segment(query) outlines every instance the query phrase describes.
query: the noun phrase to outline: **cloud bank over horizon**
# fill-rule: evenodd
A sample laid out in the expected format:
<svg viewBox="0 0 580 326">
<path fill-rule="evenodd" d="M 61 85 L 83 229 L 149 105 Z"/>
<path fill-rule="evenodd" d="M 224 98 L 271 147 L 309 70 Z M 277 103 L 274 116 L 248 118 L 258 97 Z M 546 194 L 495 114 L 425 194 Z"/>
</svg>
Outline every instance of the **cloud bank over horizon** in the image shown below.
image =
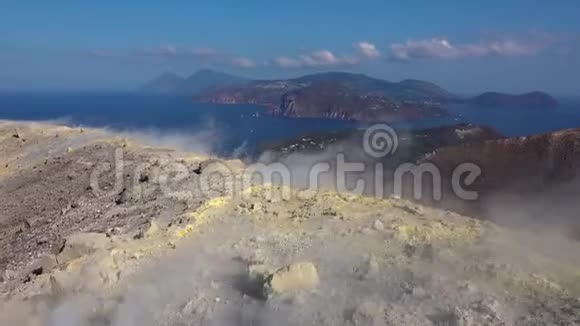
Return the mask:
<svg viewBox="0 0 580 326">
<path fill-rule="evenodd" d="M 560 35 L 537 31 L 523 36 L 515 37 L 497 36 L 491 39 L 476 42 L 464 43 L 456 43 L 451 41 L 445 37 L 436 37 L 429 39 L 424 39 L 418 40 L 410 39 L 403 43 L 394 43 L 389 46 L 389 59 L 396 62 L 408 62 L 416 60 L 447 60 L 472 58 L 481 58 L 490 56 L 501 57 L 521 57 L 534 55 L 539 53 L 561 43 L 566 38 Z"/>
<path fill-rule="evenodd" d="M 426 39 L 408 39 L 402 42 L 391 42 L 382 47 L 384 51 L 384 56 L 378 43 L 365 40 L 353 43 L 351 51 L 347 53 L 339 54 L 327 47 L 292 55 L 282 54 L 267 59 L 228 53 L 212 47 L 182 47 L 168 44 L 137 49 L 94 49 L 87 51 L 92 56 L 105 59 L 118 58 L 130 58 L 161 62 L 183 61 L 188 60 L 246 69 L 252 69 L 264 67 L 272 67 L 282 69 L 334 68 L 349 67 L 380 62 L 403 63 L 409 63 L 417 61 L 453 60 L 474 59 L 489 57 L 499 57 L 512 58 L 533 56 L 561 45 L 571 39 L 556 34 L 538 31 L 514 37 L 498 36 L 475 42 L 456 42 L 447 37 L 434 37 Z"/>
<path fill-rule="evenodd" d="M 40 74 L 54 86 L 53 79 L 61 84 L 80 85 L 75 80 L 90 78 L 95 85 L 128 85 L 132 87 L 161 73 L 170 71 L 185 75 L 197 70 L 207 68 L 258 79 L 290 78 L 311 73 L 336 70 L 363 73 L 390 80 L 419 79 L 435 82 L 449 89 L 468 92 L 490 89 L 498 89 L 521 93 L 535 88 L 551 92 L 562 88 L 564 94 L 574 94 L 578 92 L 573 85 L 578 76 L 558 73 L 566 65 L 580 64 L 579 60 L 572 59 L 580 52 L 580 38 L 574 34 L 563 34 L 536 31 L 517 34 L 482 35 L 475 38 L 459 40 L 443 36 L 427 38 L 410 38 L 402 41 L 378 42 L 370 39 L 318 47 L 293 49 L 292 45 L 282 50 L 267 48 L 263 51 L 237 51 L 212 45 L 182 45 L 163 43 L 159 45 L 127 48 L 60 49 L 24 48 L 5 48 L 29 67 L 36 66 L 34 77 Z M 16 78 L 11 78 L 7 89 L 20 89 L 27 85 L 32 85 L 28 80 L 43 86 L 41 79 L 36 80 L 13 73 Z M 76 63 L 77 67 L 62 75 L 56 64 L 41 66 L 43 54 L 46 55 L 45 63 L 55 60 Z M 505 70 L 533 64 L 523 73 L 512 73 L 506 78 Z M 103 67 L 98 73 L 88 74 L 90 67 Z M 491 80 L 489 76 L 501 76 L 502 80 Z M 7 66 L 8 70 L 18 71 L 17 66 Z M 121 71 L 133 71 L 122 76 L 116 75 Z M 33 86 L 41 90 L 42 86 Z"/>
<path fill-rule="evenodd" d="M 170 5 L 159 2 L 120 3 L 107 1 L 65 3 L 36 2 L 32 5 L 19 1 L 2 7 L 0 29 L 11 32 L 0 34 L 0 90 L 130 90 L 140 83 L 164 72 L 174 72 L 185 75 L 200 69 L 212 69 L 256 79 L 281 79 L 327 71 L 341 71 L 366 74 L 389 80 L 417 79 L 431 81 L 451 89 L 466 92 L 494 89 L 521 92 L 534 89 L 571 94 L 580 93 L 580 21 L 577 14 L 580 10 L 580 1 L 564 0 L 557 3 L 540 1 L 506 2 L 492 6 L 485 3 L 420 1 L 416 3 L 377 1 L 363 5 L 357 2 L 295 0 L 291 2 L 189 1 Z"/>
</svg>

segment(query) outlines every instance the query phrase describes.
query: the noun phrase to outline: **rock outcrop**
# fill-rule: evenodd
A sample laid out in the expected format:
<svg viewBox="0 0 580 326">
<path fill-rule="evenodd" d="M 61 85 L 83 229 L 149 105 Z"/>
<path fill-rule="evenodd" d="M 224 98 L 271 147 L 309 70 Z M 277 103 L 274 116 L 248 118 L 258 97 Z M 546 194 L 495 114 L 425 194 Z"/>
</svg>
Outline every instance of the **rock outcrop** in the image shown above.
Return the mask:
<svg viewBox="0 0 580 326">
<path fill-rule="evenodd" d="M 277 270 L 265 279 L 264 288 L 264 293 L 268 296 L 274 294 L 281 294 L 289 291 L 309 289 L 316 287 L 320 281 L 316 267 L 311 262 L 302 262 L 300 263 L 295 263 Z"/>
<path fill-rule="evenodd" d="M 424 162 L 431 162 L 439 168 L 444 178 L 450 177 L 455 167 L 464 162 L 469 162 L 478 166 L 481 170 L 481 176 L 468 188 L 479 193 L 478 201 L 449 201 L 445 207 L 466 214 L 494 219 L 501 222 L 529 225 L 533 224 L 558 226 L 580 236 L 580 222 L 575 213 L 580 208 L 574 198 L 580 189 L 580 184 L 577 177 L 580 171 L 580 130 L 572 129 L 536 135 L 470 143 L 437 149 L 419 161 Z"/>
<path fill-rule="evenodd" d="M 442 116 L 446 114 L 444 109 L 436 105 L 427 105 L 419 101 L 400 101 L 379 95 L 360 94 L 333 82 L 321 82 L 313 85 L 288 92 L 282 95 L 280 107 L 272 113 L 289 117 L 302 118 L 322 118 L 374 122 L 381 121 L 385 122 L 420 119 L 420 118 Z"/>
</svg>

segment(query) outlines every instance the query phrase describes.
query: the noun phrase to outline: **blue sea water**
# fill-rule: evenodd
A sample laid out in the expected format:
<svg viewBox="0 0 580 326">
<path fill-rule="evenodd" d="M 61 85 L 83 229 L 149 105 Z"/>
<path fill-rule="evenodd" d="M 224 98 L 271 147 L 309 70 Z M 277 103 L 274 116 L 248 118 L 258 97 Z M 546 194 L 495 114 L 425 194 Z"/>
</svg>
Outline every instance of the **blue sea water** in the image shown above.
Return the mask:
<svg viewBox="0 0 580 326">
<path fill-rule="evenodd" d="M 477 107 L 462 105 L 452 105 L 447 109 L 456 116 L 453 118 L 463 121 L 493 127 L 506 136 L 523 136 L 572 128 L 580 128 L 580 99 L 561 99 L 559 108 L 527 108 Z"/>
<path fill-rule="evenodd" d="M 250 105 L 226 105 L 193 103 L 189 97 L 181 96 L 151 96 L 116 94 L 6 94 L 0 96 L 0 120 L 56 121 L 71 125 L 93 127 L 105 127 L 118 131 L 156 135 L 162 138 L 173 138 L 177 135 L 181 136 L 180 144 L 188 144 L 185 138 L 190 137 L 193 148 L 205 147 L 220 155 L 228 156 L 235 152 L 252 154 L 259 144 L 282 141 L 308 132 L 319 131 L 350 129 L 358 127 L 356 123 L 347 121 L 316 119 L 293 119 L 265 114 L 263 108 Z M 192 144 L 197 142 L 205 142 L 208 144 Z"/>
<path fill-rule="evenodd" d="M 206 146 L 218 154 L 226 156 L 242 152 L 253 153 L 260 144 L 276 142 L 292 138 L 308 132 L 331 131 L 366 127 L 358 123 L 346 121 L 318 119 L 296 119 L 266 115 L 261 107 L 246 105 L 193 104 L 189 97 L 171 96 L 150 96 L 119 94 L 0 94 L 0 119 L 41 121 L 56 120 L 72 125 L 79 125 L 91 127 L 106 127 L 119 131 L 154 131 L 156 135 L 172 134 L 191 135 L 192 139 L 197 135 L 205 133 L 206 137 L 199 138 L 195 141 L 212 143 Z M 568 100 L 556 109 L 475 108 L 463 105 L 456 105 L 449 107 L 450 117 L 395 124 L 394 128 L 423 128 L 467 122 L 491 126 L 508 136 L 519 136 L 570 128 L 580 128 L 580 101 Z"/>
</svg>

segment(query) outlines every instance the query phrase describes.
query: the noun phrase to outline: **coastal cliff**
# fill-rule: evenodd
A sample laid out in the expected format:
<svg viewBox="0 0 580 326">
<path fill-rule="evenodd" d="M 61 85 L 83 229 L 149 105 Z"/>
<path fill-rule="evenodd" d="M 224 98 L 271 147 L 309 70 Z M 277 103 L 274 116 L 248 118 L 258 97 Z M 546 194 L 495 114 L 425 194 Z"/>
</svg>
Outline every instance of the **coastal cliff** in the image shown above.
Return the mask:
<svg viewBox="0 0 580 326">
<path fill-rule="evenodd" d="M 386 121 L 399 121 L 441 116 L 445 115 L 444 103 L 453 98 L 450 94 L 436 85 L 422 81 L 410 80 L 394 83 L 359 74 L 339 73 L 323 73 L 285 80 L 255 81 L 240 85 L 221 87 L 216 87 L 194 97 L 194 102 L 230 104 L 252 104 L 266 107 L 270 113 L 285 116 L 299 118 L 325 118 L 371 122 Z"/>
</svg>

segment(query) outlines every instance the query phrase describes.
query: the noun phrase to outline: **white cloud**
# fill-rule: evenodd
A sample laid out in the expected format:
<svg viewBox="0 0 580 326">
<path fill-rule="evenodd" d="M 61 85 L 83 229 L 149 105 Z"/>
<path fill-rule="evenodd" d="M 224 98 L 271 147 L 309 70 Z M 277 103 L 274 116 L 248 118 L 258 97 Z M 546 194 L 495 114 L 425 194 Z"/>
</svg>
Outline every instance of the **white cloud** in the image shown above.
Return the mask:
<svg viewBox="0 0 580 326">
<path fill-rule="evenodd" d="M 236 57 L 238 58 L 233 58 L 231 62 L 233 65 L 242 68 L 253 68 L 257 65 L 251 59 L 243 57 Z"/>
<path fill-rule="evenodd" d="M 365 57 L 369 59 L 375 59 L 379 57 L 380 57 L 380 53 L 374 44 L 371 43 L 366 41 L 363 41 L 358 43 L 354 44 L 354 47 L 357 52 Z"/>
<path fill-rule="evenodd" d="M 331 65 L 337 65 L 340 61 L 331 51 L 327 50 L 321 50 L 312 53 L 300 56 L 301 60 L 306 66 L 310 66 L 314 67 L 316 66 Z"/>
<path fill-rule="evenodd" d="M 503 56 L 521 56 L 528 55 L 533 53 L 537 50 L 535 46 L 531 45 L 525 45 L 513 40 L 504 40 L 502 41 L 497 41 L 487 44 L 487 49 L 489 52 L 491 54 Z"/>
<path fill-rule="evenodd" d="M 405 62 L 423 59 L 444 59 L 473 58 L 491 56 L 514 57 L 531 55 L 541 50 L 549 44 L 539 40 L 525 40 L 527 41 L 506 38 L 476 43 L 454 44 L 445 38 L 434 38 L 423 40 L 409 40 L 404 43 L 395 43 L 390 46 L 390 58 L 396 61 L 401 61 Z"/>
<path fill-rule="evenodd" d="M 282 68 L 305 68 L 328 67 L 350 65 L 356 64 L 358 61 L 356 58 L 345 56 L 340 57 L 328 50 L 323 49 L 306 54 L 300 55 L 296 57 L 281 56 L 277 57 L 272 60 L 273 64 Z"/>
<path fill-rule="evenodd" d="M 361 41 L 352 44 L 353 52 L 339 55 L 327 49 L 322 49 L 292 56 L 282 55 L 263 62 L 257 62 L 254 58 L 238 56 L 222 52 L 210 47 L 185 48 L 169 44 L 146 48 L 134 49 L 119 49 L 115 50 L 101 49 L 89 51 L 94 57 L 117 57 L 136 58 L 156 63 L 191 62 L 247 68 L 252 68 L 271 65 L 277 67 L 287 69 L 327 68 L 329 69 L 355 65 L 375 60 L 383 56 L 381 52 L 376 45 L 368 41 Z M 476 58 L 492 56 L 505 57 L 517 57 L 531 55 L 562 42 L 565 38 L 561 35 L 554 34 L 538 31 L 533 31 L 518 35 L 483 35 L 484 40 L 477 42 L 455 43 L 444 37 L 415 40 L 411 39 L 405 42 L 391 44 L 386 55 L 392 60 L 402 62 L 409 62 L 419 60 L 448 60 L 466 58 Z"/>
</svg>

